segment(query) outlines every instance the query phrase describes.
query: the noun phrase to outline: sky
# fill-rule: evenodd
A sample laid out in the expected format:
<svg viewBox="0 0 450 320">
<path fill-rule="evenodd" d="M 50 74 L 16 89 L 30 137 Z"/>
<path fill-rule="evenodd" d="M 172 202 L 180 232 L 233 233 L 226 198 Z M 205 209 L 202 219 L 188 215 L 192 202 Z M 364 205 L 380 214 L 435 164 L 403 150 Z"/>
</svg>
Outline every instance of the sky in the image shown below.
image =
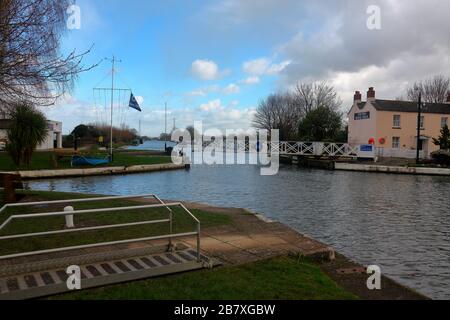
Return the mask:
<svg viewBox="0 0 450 320">
<path fill-rule="evenodd" d="M 301 82 L 325 81 L 336 89 L 343 102 L 342 111 L 346 112 L 350 108 L 355 90 L 366 92 L 368 87 L 375 87 L 377 98 L 394 99 L 403 95 L 406 87 L 414 82 L 437 74 L 450 75 L 450 1 L 442 0 L 312 0 L 308 1 L 296 0 L 167 0 L 163 1 L 135 0 L 77 0 L 76 4 L 80 10 L 80 28 L 67 30 L 62 39 L 62 55 L 73 51 L 82 52 L 91 48 L 83 63 L 86 67 L 100 62 L 99 66 L 80 75 L 73 90 L 57 101 L 56 105 L 43 109 L 49 119 L 63 121 L 64 134 L 70 133 L 76 125 L 109 120 L 109 96 L 92 88 L 111 86 L 111 62 L 105 59 L 114 56 L 120 60 L 115 69 L 116 88 L 131 89 L 141 105 L 142 113 L 127 108 L 129 93 L 116 93 L 114 105 L 114 126 L 123 123 L 137 129 L 140 119 L 142 135 L 156 136 L 164 131 L 164 104 L 168 109 L 168 129 L 172 129 L 174 117 L 178 128 L 182 128 L 202 120 L 204 128 L 233 129 L 248 129 L 259 101 L 272 93 L 288 90 Z M 367 20 L 378 23 L 376 28 L 368 28 Z M 379 9 L 379 16 L 374 16 L 373 6 Z"/>
</svg>

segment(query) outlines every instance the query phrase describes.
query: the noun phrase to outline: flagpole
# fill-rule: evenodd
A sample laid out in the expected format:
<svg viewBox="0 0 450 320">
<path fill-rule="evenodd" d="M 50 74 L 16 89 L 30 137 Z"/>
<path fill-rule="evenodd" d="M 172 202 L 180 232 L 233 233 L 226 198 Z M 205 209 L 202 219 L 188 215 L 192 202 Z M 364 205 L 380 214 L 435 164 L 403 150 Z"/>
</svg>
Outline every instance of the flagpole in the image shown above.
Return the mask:
<svg viewBox="0 0 450 320">
<path fill-rule="evenodd" d="M 110 138 L 110 161 L 113 162 L 113 109 L 114 89 L 114 73 L 115 61 L 115 57 L 113 54 L 112 65 L 112 77 L 111 96 L 111 119 Z"/>
<path fill-rule="evenodd" d="M 164 138 L 165 142 L 165 151 L 167 148 L 167 101 L 165 104 L 165 134 Z"/>
</svg>

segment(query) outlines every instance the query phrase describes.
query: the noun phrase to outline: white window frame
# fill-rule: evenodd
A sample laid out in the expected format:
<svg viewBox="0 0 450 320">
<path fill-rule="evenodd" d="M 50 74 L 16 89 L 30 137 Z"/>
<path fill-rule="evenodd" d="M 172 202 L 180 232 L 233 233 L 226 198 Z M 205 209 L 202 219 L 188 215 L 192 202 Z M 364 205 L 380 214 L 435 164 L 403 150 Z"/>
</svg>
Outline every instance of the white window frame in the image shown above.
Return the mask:
<svg viewBox="0 0 450 320">
<path fill-rule="evenodd" d="M 422 115 L 420 118 L 420 129 L 424 129 L 425 127 L 425 116 Z"/>
<path fill-rule="evenodd" d="M 392 137 L 392 148 L 395 149 L 400 149 L 400 137 Z"/>
<path fill-rule="evenodd" d="M 400 128 L 401 126 L 401 115 L 393 115 L 393 127 L 396 128 Z"/>
<path fill-rule="evenodd" d="M 444 128 L 445 125 L 449 126 L 448 125 L 448 117 L 441 117 L 441 128 Z"/>
</svg>

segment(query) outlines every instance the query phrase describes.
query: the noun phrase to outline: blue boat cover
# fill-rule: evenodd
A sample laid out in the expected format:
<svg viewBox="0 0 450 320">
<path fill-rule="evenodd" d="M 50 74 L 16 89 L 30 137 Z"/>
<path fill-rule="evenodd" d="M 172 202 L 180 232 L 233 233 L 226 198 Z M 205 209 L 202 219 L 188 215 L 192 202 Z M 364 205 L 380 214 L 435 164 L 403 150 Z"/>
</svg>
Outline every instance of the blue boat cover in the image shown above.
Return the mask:
<svg viewBox="0 0 450 320">
<path fill-rule="evenodd" d="M 109 158 L 101 158 L 89 156 L 73 156 L 72 159 L 72 166 L 93 165 L 109 164 Z"/>
</svg>

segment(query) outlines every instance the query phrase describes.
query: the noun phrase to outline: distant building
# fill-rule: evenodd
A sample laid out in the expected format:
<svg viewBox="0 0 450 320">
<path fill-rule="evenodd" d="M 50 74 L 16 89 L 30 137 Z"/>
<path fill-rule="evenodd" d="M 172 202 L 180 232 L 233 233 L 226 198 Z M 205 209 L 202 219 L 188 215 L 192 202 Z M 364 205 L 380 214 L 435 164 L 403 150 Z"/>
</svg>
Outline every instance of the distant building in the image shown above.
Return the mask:
<svg viewBox="0 0 450 320">
<path fill-rule="evenodd" d="M 43 143 L 38 146 L 36 150 L 51 150 L 59 148 L 62 148 L 62 122 L 47 120 L 47 135 Z M 10 121 L 7 116 L 6 112 L 0 112 L 0 146 L 5 146 L 8 142 L 7 134 L 7 130 L 10 125 Z"/>
<path fill-rule="evenodd" d="M 350 145 L 375 144 L 378 156 L 412 158 L 416 157 L 417 135 L 418 109 L 417 102 L 385 100 L 376 99 L 374 88 L 371 87 L 367 93 L 367 101 L 363 102 L 361 98 L 361 93 L 357 90 L 354 96 L 354 102 L 348 114 L 348 122 L 349 134 L 348 141 Z M 432 138 L 437 138 L 440 134 L 440 130 L 445 124 L 449 125 L 450 109 L 450 91 L 446 103 L 426 103 L 422 109 L 420 143 L 421 157 L 425 158 L 429 157 L 430 153 L 439 149 L 439 147 L 433 144 Z"/>
</svg>

